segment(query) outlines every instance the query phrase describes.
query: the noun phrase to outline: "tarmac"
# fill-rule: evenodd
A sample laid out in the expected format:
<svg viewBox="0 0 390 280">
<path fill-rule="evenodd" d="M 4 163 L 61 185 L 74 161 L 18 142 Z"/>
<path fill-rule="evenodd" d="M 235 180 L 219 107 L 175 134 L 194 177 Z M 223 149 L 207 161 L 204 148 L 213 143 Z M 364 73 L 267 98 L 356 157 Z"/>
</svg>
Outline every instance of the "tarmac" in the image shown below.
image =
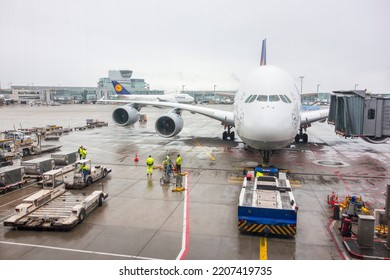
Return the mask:
<svg viewBox="0 0 390 280">
<path fill-rule="evenodd" d="M 81 144 L 87 148 L 88 156 L 95 165 L 102 164 L 112 169 L 111 174 L 81 191 L 86 193 L 102 189 L 109 195 L 103 206 L 96 209 L 83 222 L 70 231 L 22 231 L 0 225 L 0 260 L 114 260 L 118 259 L 209 260 L 325 260 L 368 259 L 368 253 L 353 246 L 354 242 L 341 237 L 337 222 L 332 220 L 332 209 L 327 203 L 327 195 L 334 191 L 341 198 L 351 195 L 360 195 L 370 211 L 384 208 L 386 185 L 390 183 L 390 143 L 374 145 L 358 139 L 344 139 L 335 134 L 334 127 L 325 123 L 315 123 L 308 129 L 309 143 L 294 144 L 272 154 L 271 164 L 288 172 L 298 206 L 298 221 L 296 237 L 290 239 L 241 234 L 237 228 L 237 204 L 243 177 L 243 170 L 256 167 L 260 159 L 258 152 L 247 148 L 237 137 L 234 142 L 221 140 L 223 129 L 220 123 L 200 115 L 183 112 L 184 127 L 180 134 L 172 138 L 160 138 L 154 130 L 154 121 L 166 110 L 154 108 L 143 108 L 141 113 L 147 113 L 148 121 L 125 128 L 113 125 L 111 115 L 115 105 L 92 104 L 85 105 L 76 104 L 72 105 L 34 107 L 17 105 L 0 107 L 0 131 L 23 127 L 36 127 L 55 124 L 68 128 L 86 125 L 86 119 L 96 119 L 108 122 L 108 126 L 90 129 L 73 131 L 63 135 L 56 143 L 62 146 L 61 151 L 65 152 L 76 151 Z M 157 164 L 161 164 L 167 153 L 174 159 L 179 153 L 183 159 L 183 171 L 187 172 L 184 191 L 173 192 L 176 183 L 160 184 L 161 170 L 155 168 L 151 178 L 147 178 L 145 160 L 151 154 Z M 0 223 L 13 214 L 15 206 L 25 197 L 37 191 L 39 187 L 32 184 L 0 196 Z M 221 109 L 232 110 L 232 105 L 201 105 Z M 139 161 L 133 161 L 137 154 Z M 41 157 L 51 157 L 44 153 Z"/>
</svg>

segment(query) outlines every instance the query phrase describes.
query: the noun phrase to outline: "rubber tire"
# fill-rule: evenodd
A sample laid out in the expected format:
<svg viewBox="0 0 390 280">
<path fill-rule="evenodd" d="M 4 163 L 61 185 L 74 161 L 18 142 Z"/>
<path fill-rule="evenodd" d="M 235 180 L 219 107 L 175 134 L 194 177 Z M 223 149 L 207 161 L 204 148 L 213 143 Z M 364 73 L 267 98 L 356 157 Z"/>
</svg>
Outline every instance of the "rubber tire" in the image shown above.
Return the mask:
<svg viewBox="0 0 390 280">
<path fill-rule="evenodd" d="M 228 136 L 228 135 L 227 131 L 224 131 L 222 137 L 223 140 L 227 140 Z"/>
<path fill-rule="evenodd" d="M 98 206 L 102 206 L 103 205 L 104 197 L 102 193 L 99 197 L 98 204 Z"/>
<path fill-rule="evenodd" d="M 26 148 L 24 149 L 23 150 L 23 156 L 28 156 L 30 153 L 30 151 Z"/>
<path fill-rule="evenodd" d="M 300 139 L 301 139 L 301 137 L 298 133 L 295 137 L 295 143 L 299 143 Z"/>
<path fill-rule="evenodd" d="M 86 216 L 86 212 L 85 209 L 81 209 L 80 213 L 78 219 L 79 217 L 79 224 L 81 224 L 84 220 Z"/>
<path fill-rule="evenodd" d="M 307 143 L 308 141 L 308 136 L 305 132 L 302 136 L 303 143 Z"/>
<path fill-rule="evenodd" d="M 229 136 L 230 140 L 233 141 L 234 141 L 235 137 L 235 133 L 236 132 L 232 131 Z"/>
<path fill-rule="evenodd" d="M 86 183 L 87 186 L 91 185 L 93 181 L 92 178 L 93 177 L 88 177 Z"/>
<path fill-rule="evenodd" d="M 106 168 L 105 170 L 104 168 L 103 173 L 103 178 L 107 176 L 108 173 Z"/>
</svg>

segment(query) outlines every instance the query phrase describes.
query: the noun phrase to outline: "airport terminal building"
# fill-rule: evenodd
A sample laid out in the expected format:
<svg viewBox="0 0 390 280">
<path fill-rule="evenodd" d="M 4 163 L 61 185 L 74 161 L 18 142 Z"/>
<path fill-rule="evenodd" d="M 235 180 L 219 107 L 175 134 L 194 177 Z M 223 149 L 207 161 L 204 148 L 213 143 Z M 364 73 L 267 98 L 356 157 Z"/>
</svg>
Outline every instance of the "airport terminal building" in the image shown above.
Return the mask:
<svg viewBox="0 0 390 280">
<path fill-rule="evenodd" d="M 104 96 L 109 99 L 115 98 L 115 92 L 111 82 L 113 80 L 119 81 L 122 85 L 135 94 L 164 94 L 164 90 L 150 90 L 150 86 L 146 83 L 144 79 L 132 79 L 132 70 L 110 70 L 108 73 L 108 77 L 99 78 L 98 85 L 97 87 L 77 87 L 55 86 L 37 86 L 33 85 L 21 86 L 16 85 L 11 87 L 11 92 L 10 97 L 19 103 L 25 104 L 35 102 L 57 102 L 62 104 L 81 103 L 93 103 Z"/>
<path fill-rule="evenodd" d="M 115 80 L 122 84 L 126 89 L 135 94 L 146 95 L 163 95 L 165 90 L 151 90 L 150 85 L 141 78 L 133 78 L 133 70 L 108 70 L 108 77 L 98 78 L 97 87 L 78 87 L 56 86 L 21 85 L 12 85 L 10 94 L 7 95 L 17 102 L 22 104 L 57 103 L 63 104 L 82 103 L 93 103 L 105 96 L 108 99 L 116 99 L 116 94 L 111 82 Z M 192 91 L 188 90 L 179 92 L 182 94 L 188 94 L 194 97 L 195 103 L 220 103 L 224 104 L 233 102 L 235 90 L 219 91 Z"/>
</svg>

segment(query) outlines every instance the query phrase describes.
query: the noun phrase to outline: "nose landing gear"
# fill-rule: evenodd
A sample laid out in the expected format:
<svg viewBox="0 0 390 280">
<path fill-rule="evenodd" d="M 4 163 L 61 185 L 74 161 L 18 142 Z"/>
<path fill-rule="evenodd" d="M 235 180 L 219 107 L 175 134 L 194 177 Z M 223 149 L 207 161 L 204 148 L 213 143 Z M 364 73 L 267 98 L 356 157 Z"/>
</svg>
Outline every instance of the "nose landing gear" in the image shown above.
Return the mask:
<svg viewBox="0 0 390 280">
<path fill-rule="evenodd" d="M 229 140 L 234 141 L 235 137 L 235 132 L 230 130 L 232 127 L 231 126 L 227 126 L 227 131 L 225 130 L 222 135 L 222 139 L 225 140 L 231 139 Z"/>
<path fill-rule="evenodd" d="M 303 132 L 303 128 L 301 127 L 299 131 L 299 135 L 298 133 L 295 137 L 295 142 L 298 143 L 300 142 L 301 139 L 303 143 L 307 143 L 308 141 L 308 135 L 305 133 L 301 133 Z M 305 130 L 306 132 L 306 129 Z"/>
</svg>

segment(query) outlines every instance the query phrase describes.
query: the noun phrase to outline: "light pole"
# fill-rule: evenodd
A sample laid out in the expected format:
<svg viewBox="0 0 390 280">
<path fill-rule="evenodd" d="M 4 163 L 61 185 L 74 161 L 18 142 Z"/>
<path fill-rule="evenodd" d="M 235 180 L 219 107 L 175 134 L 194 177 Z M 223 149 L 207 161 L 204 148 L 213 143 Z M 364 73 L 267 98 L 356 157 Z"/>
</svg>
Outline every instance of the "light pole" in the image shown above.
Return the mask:
<svg viewBox="0 0 390 280">
<path fill-rule="evenodd" d="M 355 90 L 358 88 L 356 87 L 360 85 L 359 84 L 355 84 Z"/>
<path fill-rule="evenodd" d="M 301 81 L 301 94 L 302 92 L 303 82 L 303 78 L 306 76 L 299 76 L 299 77 Z"/>
<path fill-rule="evenodd" d="M 184 92 L 184 89 L 185 85 L 182 85 L 182 92 Z"/>
<path fill-rule="evenodd" d="M 317 93 L 319 93 L 319 88 L 321 84 L 317 84 Z"/>
<path fill-rule="evenodd" d="M 217 85 L 214 85 L 214 91 L 215 93 L 215 89 Z"/>
</svg>

